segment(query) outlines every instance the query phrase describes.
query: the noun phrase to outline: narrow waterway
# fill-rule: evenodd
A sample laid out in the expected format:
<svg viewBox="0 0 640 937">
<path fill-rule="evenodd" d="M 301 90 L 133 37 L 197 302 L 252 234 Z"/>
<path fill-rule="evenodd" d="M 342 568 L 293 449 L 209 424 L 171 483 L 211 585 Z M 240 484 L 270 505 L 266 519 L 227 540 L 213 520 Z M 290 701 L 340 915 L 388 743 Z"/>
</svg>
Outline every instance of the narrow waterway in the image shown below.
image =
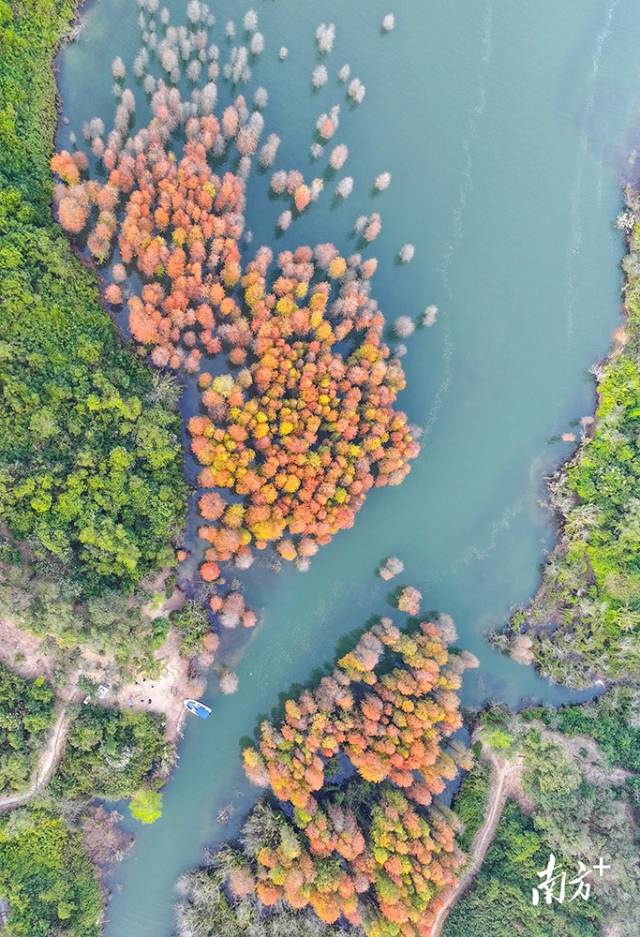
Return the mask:
<svg viewBox="0 0 640 937">
<path fill-rule="evenodd" d="M 275 168 L 306 168 L 316 116 L 339 101 L 343 109 L 338 139 L 349 144 L 353 197 L 336 206 L 327 196 L 280 237 L 274 235 L 275 216 L 286 206 L 267 197 L 268 176 L 251 179 L 246 220 L 256 243 L 282 247 L 332 240 L 347 251 L 353 222 L 359 214 L 381 211 L 384 229 L 373 251 L 380 261 L 374 289 L 386 316 L 418 315 L 429 302 L 441 307 L 438 323 L 411 336 L 405 361 L 408 385 L 400 403 L 425 430 L 422 454 L 402 487 L 373 492 L 355 524 L 316 557 L 305 576 L 288 566 L 278 575 L 259 563 L 250 572 L 246 590 L 263 621 L 238 656 L 239 693 L 224 698 L 212 686 L 206 700 L 215 710 L 210 722 L 188 722 L 175 776 L 166 789 L 164 817 L 151 828 L 136 827 L 136 847 L 117 872 L 106 937 L 169 937 L 173 928 L 174 884 L 181 871 L 199 862 L 203 846 L 233 834 L 255 795 L 242 777 L 240 745 L 286 689 L 335 656 L 337 642 L 375 614 L 387 611 L 387 587 L 374 574 L 379 561 L 393 552 L 406 562 L 404 580 L 421 588 L 427 607 L 452 613 L 463 645 L 478 656 L 482 666 L 465 677 L 463 703 L 474 706 L 491 696 L 516 706 L 526 696 L 557 703 L 577 697 L 503 658 L 482 637 L 532 594 L 553 535 L 549 515 L 540 508 L 544 475 L 571 450 L 556 438 L 594 406 L 589 366 L 604 353 L 619 314 L 621 238 L 613 226 L 620 205 L 620 184 L 640 121 L 640 22 L 634 0 L 400 0 L 261 0 L 255 5 L 267 44 L 251 83 L 268 87 L 267 129 L 284 137 Z M 61 126 L 61 142 L 91 116 L 112 117 L 110 62 L 118 54 L 130 65 L 138 40 L 133 0 L 94 0 L 83 15 L 80 39 L 60 53 L 60 89 L 68 125 Z M 328 84 L 316 93 L 309 86 L 316 55 L 313 38 L 319 20 L 338 25 Z M 365 102 L 349 108 L 335 74 L 346 61 L 367 86 Z M 240 18 L 246 8 L 231 0 L 212 3 L 221 31 L 227 18 Z M 415 260 L 404 268 L 394 263 L 397 250 L 407 241 L 416 244 Z M 389 191 L 372 196 L 372 179 L 384 169 L 393 173 Z M 390 8 L 396 15 L 396 31 L 382 36 L 379 23 Z M 236 809 L 227 827 L 219 826 L 215 814 L 228 803 Z M 184 0 L 167 3 L 180 23 Z M 281 44 L 289 47 L 287 62 L 277 60 Z"/>
</svg>

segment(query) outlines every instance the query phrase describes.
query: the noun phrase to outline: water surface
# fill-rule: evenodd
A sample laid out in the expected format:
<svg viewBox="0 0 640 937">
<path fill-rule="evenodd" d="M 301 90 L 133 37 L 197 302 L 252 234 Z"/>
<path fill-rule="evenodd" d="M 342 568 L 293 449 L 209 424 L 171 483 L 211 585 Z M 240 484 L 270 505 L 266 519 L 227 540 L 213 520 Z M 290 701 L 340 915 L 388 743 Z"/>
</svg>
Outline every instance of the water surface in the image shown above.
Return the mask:
<svg viewBox="0 0 640 937">
<path fill-rule="evenodd" d="M 234 833 L 255 795 L 242 778 L 239 745 L 293 682 L 307 680 L 314 667 L 333 658 L 338 640 L 387 608 L 387 586 L 373 575 L 380 560 L 393 552 L 405 560 L 404 580 L 422 589 L 427 607 L 452 613 L 464 645 L 480 658 L 481 668 L 465 676 L 463 702 L 473 706 L 492 696 L 516 706 L 525 696 L 557 703 L 578 697 L 498 655 L 483 639 L 485 630 L 502 625 L 513 604 L 526 602 L 537 586 L 541 562 L 553 539 L 550 517 L 540 506 L 544 475 L 570 452 L 566 444 L 551 441 L 593 408 L 593 387 L 587 368 L 604 353 L 619 313 L 621 239 L 613 225 L 620 204 L 620 182 L 638 123 L 640 20 L 633 0 L 464 0 L 396 0 L 396 31 L 382 37 L 379 25 L 388 8 L 386 0 L 277 0 L 256 4 L 268 45 L 253 77 L 271 93 L 266 127 L 284 137 L 276 168 L 306 168 L 315 117 L 337 101 L 344 105 L 339 136 L 352 151 L 346 170 L 356 178 L 354 195 L 338 207 L 327 197 L 282 236 L 274 237 L 274 219 L 286 205 L 268 199 L 266 176 L 251 179 L 246 216 L 256 242 L 282 247 L 328 239 L 353 250 L 348 234 L 357 214 L 380 210 L 384 229 L 374 248 L 380 262 L 374 290 L 387 317 L 418 314 L 432 301 L 442 309 L 438 324 L 411 337 L 405 362 L 409 386 L 400 403 L 425 431 L 422 454 L 402 487 L 373 492 L 353 528 L 319 553 L 306 576 L 287 566 L 278 577 L 263 564 L 251 569 L 247 592 L 264 619 L 236 661 L 241 691 L 226 699 L 213 686 L 206 697 L 216 713 L 210 722 L 189 721 L 174 778 L 166 788 L 164 817 L 150 829 L 137 828 L 134 852 L 116 871 L 120 889 L 111 900 L 107 937 L 169 937 L 173 924 L 174 883 L 180 872 L 200 861 L 202 847 Z M 70 130 L 92 115 L 112 115 L 110 61 L 118 53 L 130 64 L 137 45 L 136 5 L 129 0 L 98 0 L 86 10 L 81 40 L 61 53 L 60 89 Z M 315 58 L 313 35 L 319 20 L 338 24 L 328 86 L 313 94 L 308 83 Z M 346 61 L 366 84 L 367 96 L 361 108 L 349 109 L 335 72 Z M 236 1 L 212 5 L 220 23 L 245 11 Z M 416 259 L 406 268 L 393 262 L 404 241 L 416 244 Z M 372 196 L 373 177 L 387 168 L 394 178 L 388 192 Z M 216 823 L 216 811 L 231 802 L 237 810 L 226 828 Z M 291 50 L 287 62 L 279 63 L 276 52 L 283 43 Z M 180 16 L 185 3 L 167 4 Z"/>
</svg>

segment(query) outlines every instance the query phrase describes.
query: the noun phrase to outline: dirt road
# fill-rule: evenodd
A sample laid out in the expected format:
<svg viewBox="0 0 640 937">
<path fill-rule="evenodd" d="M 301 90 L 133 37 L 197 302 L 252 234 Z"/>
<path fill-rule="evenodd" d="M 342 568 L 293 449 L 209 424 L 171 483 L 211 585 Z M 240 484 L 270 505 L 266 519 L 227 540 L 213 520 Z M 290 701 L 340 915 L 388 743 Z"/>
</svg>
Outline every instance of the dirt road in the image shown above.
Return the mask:
<svg viewBox="0 0 640 937">
<path fill-rule="evenodd" d="M 450 910 L 470 886 L 479 871 L 493 839 L 507 799 L 518 788 L 522 765 L 518 763 L 509 763 L 490 753 L 489 758 L 492 768 L 492 772 L 490 792 L 486 807 L 485 818 L 472 843 L 470 854 L 471 861 L 455 887 L 443 896 L 444 904 L 437 913 L 430 932 L 430 937 L 439 937 Z"/>
</svg>

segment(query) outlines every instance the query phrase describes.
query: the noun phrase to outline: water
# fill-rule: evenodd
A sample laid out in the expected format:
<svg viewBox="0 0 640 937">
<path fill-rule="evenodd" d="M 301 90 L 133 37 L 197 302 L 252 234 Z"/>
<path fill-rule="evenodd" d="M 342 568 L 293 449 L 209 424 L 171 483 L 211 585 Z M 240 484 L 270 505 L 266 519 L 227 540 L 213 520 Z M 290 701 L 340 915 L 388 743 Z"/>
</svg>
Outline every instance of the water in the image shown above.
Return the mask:
<svg viewBox="0 0 640 937">
<path fill-rule="evenodd" d="M 374 290 L 388 317 L 418 313 L 431 301 L 442 309 L 437 326 L 413 335 L 405 362 L 409 386 L 401 401 L 413 421 L 425 427 L 424 450 L 403 487 L 373 492 L 355 524 L 316 557 L 308 575 L 286 567 L 278 577 L 259 565 L 250 572 L 248 592 L 265 619 L 238 656 L 239 694 L 224 699 L 213 686 L 205 699 L 215 710 L 210 722 L 188 721 L 175 776 L 166 789 L 164 817 L 149 829 L 136 828 L 137 846 L 115 875 L 121 886 L 110 903 L 107 937 L 169 937 L 173 922 L 174 883 L 181 871 L 199 862 L 202 848 L 234 833 L 255 795 L 243 779 L 239 756 L 242 742 L 292 683 L 308 679 L 314 667 L 333 659 L 338 641 L 374 614 L 387 611 L 387 587 L 373 573 L 380 560 L 393 552 L 405 560 L 404 580 L 421 587 L 428 607 L 453 613 L 464 646 L 480 657 L 481 668 L 465 676 L 463 701 L 471 706 L 493 696 L 515 706 L 526 696 L 557 703 L 578 697 L 493 652 L 482 632 L 502 625 L 512 605 L 525 602 L 537 586 L 541 561 L 553 538 L 549 515 L 540 508 L 544 474 L 569 453 L 566 444 L 551 441 L 594 407 L 588 367 L 603 354 L 619 315 L 621 239 L 613 226 L 638 116 L 640 22 L 634 0 L 467 0 L 463 5 L 441 0 L 395 0 L 396 31 L 382 37 L 379 28 L 387 0 L 277 0 L 256 5 L 268 46 L 253 76 L 270 90 L 267 127 L 284 137 L 276 167 L 306 169 L 315 117 L 345 95 L 334 75 L 345 61 L 367 86 L 366 102 L 356 110 L 344 105 L 339 136 L 351 149 L 346 171 L 357 179 L 353 197 L 336 208 L 328 197 L 276 239 L 274 219 L 285 206 L 267 199 L 265 176 L 251 180 L 247 214 L 256 242 L 286 246 L 329 239 L 346 248 L 348 232 L 358 214 L 380 210 L 384 228 L 373 253 L 381 259 Z M 86 10 L 81 40 L 61 54 L 60 86 L 65 111 L 76 128 L 91 115 L 112 115 L 110 61 L 118 53 L 130 64 L 138 40 L 132 0 L 100 0 Z M 319 20 L 338 24 L 329 85 L 313 94 L 308 82 L 315 59 L 313 33 Z M 394 176 L 390 190 L 374 197 L 369 190 L 376 174 L 387 168 Z M 416 243 L 416 260 L 406 268 L 393 261 L 405 241 Z M 213 5 L 220 24 L 245 9 L 227 0 Z M 226 828 L 216 823 L 216 811 L 231 802 L 236 811 Z M 290 49 L 287 63 L 276 60 L 282 43 Z"/>
</svg>

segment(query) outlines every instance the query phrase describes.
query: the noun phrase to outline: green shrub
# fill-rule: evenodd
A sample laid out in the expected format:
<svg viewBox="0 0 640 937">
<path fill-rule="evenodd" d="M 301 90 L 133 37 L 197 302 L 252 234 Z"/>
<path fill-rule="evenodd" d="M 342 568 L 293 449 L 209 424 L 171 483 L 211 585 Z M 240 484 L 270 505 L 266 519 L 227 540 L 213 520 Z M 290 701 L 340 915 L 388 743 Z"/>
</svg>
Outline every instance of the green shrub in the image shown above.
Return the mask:
<svg viewBox="0 0 640 937">
<path fill-rule="evenodd" d="M 455 814 L 463 824 L 463 829 L 457 838 L 460 848 L 465 852 L 469 851 L 474 837 L 484 820 L 486 805 L 489 793 L 491 771 L 489 765 L 483 762 L 476 761 L 472 769 L 464 776 L 459 790 L 454 798 L 453 807 Z"/>
<path fill-rule="evenodd" d="M 162 793 L 148 788 L 140 788 L 133 796 L 130 802 L 130 812 L 135 819 L 144 824 L 151 824 L 161 817 L 162 813 Z"/>
</svg>

